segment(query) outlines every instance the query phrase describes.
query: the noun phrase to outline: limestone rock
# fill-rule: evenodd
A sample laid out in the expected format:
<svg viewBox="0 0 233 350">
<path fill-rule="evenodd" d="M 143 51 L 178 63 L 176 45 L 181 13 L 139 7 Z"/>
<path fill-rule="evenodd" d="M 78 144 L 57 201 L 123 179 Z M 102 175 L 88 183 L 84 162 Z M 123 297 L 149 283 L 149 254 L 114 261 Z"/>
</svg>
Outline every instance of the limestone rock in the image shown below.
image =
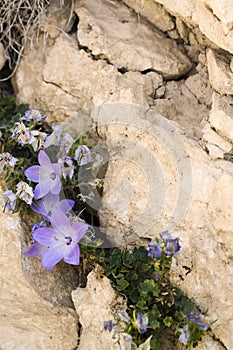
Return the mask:
<svg viewBox="0 0 233 350">
<path fill-rule="evenodd" d="M 214 159 L 219 158 L 224 158 L 224 153 L 228 153 L 232 150 L 233 144 L 227 141 L 211 128 L 209 123 L 207 123 L 203 130 L 203 136 L 202 140 L 203 140 L 205 145 L 209 151 L 210 152 L 210 156 Z"/>
<path fill-rule="evenodd" d="M 139 14 L 150 21 L 153 24 L 160 30 L 164 32 L 171 31 L 174 29 L 174 23 L 172 20 L 171 16 L 166 12 L 162 6 L 158 4 L 153 0 L 142 1 L 128 0 L 124 0 L 124 3 L 135 10 L 135 12 Z"/>
<path fill-rule="evenodd" d="M 232 108 L 233 101 L 233 97 L 231 96 L 222 96 L 214 92 L 213 97 L 213 102 L 211 112 L 210 110 L 209 122 L 212 128 L 213 128 L 224 138 L 232 143 L 233 143 L 233 106 Z"/>
<path fill-rule="evenodd" d="M 153 70 L 160 73 L 167 78 L 176 78 L 185 74 L 191 69 L 192 65 L 188 58 L 181 52 L 175 42 L 166 38 L 160 31 L 151 28 L 143 22 L 138 23 L 138 17 L 131 12 L 128 8 L 116 3 L 108 2 L 105 0 L 98 0 L 98 7 L 95 0 L 83 0 L 76 4 L 75 10 L 79 18 L 78 31 L 78 40 L 80 44 L 88 48 L 95 56 L 104 58 L 111 62 L 116 68 L 137 71 Z"/>
<path fill-rule="evenodd" d="M 213 50 L 209 50 L 207 53 L 207 57 L 208 67 L 210 82 L 212 86 L 215 90 L 221 94 L 233 95 L 233 74 L 230 68 L 230 60 L 226 55 L 224 56 L 220 54 Z"/>
<path fill-rule="evenodd" d="M 91 272 L 88 276 L 86 288 L 78 288 L 72 292 L 72 298 L 82 327 L 82 331 L 79 344 L 78 350 L 91 350 L 95 349 L 102 350 L 121 350 L 117 342 L 117 338 L 113 338 L 113 332 L 105 331 L 104 328 L 104 321 L 112 320 L 114 319 L 113 310 L 113 305 L 117 305 L 117 295 L 111 286 L 109 281 L 98 269 Z M 118 301 L 120 302 L 121 297 Z"/>
<path fill-rule="evenodd" d="M 0 70 L 2 69 L 5 63 L 5 61 L 6 61 L 4 48 L 1 42 L 0 43 Z"/>
<path fill-rule="evenodd" d="M 219 47 L 229 52 L 233 53 L 233 36 L 232 23 L 233 19 L 232 10 L 232 0 L 217 1 L 219 0 L 184 0 L 180 1 L 164 0 L 156 0 L 157 3 L 162 4 L 167 11 L 174 15 L 179 17 L 191 27 L 195 26 L 199 26 L 200 30 L 211 42 L 215 44 Z"/>
<path fill-rule="evenodd" d="M 230 350 L 233 346 L 233 340 L 231 335 L 232 321 L 232 239 L 232 206 L 229 205 L 233 181 L 233 167 L 232 163 L 224 161 L 215 164 L 210 158 L 199 146 L 197 142 L 189 140 L 183 136 L 184 132 L 183 128 L 173 121 L 169 121 L 153 112 L 153 108 L 149 111 L 145 112 L 137 106 L 127 105 L 105 105 L 98 108 L 93 115 L 93 120 L 98 120 L 98 131 L 100 136 L 105 139 L 109 147 L 110 159 L 105 180 L 103 196 L 103 209 L 100 213 L 100 220 L 101 226 L 115 246 L 130 246 L 144 242 L 149 238 L 153 238 L 160 232 L 168 228 L 175 235 L 180 236 L 182 247 L 179 266 L 174 269 L 174 282 L 178 285 L 192 298 L 196 301 L 203 311 L 207 309 L 212 320 L 218 320 L 212 327 L 214 335 Z M 191 272 L 186 275 L 187 271 L 182 266 L 190 266 Z M 209 349 L 211 342 L 207 342 L 203 348 Z M 213 345 L 218 349 L 220 345 L 217 343 Z"/>
<path fill-rule="evenodd" d="M 61 349 L 73 350 L 77 344 L 77 319 L 75 313 L 72 309 L 55 306 L 41 298 L 26 280 L 21 263 L 21 244 L 22 230 L 18 216 L 0 212 L 1 253 L 0 256 L 1 280 L 0 299 L 1 318 L 0 323 L 1 345 L 2 350 L 22 349 L 27 350 L 31 349 L 40 350 L 44 349 L 49 350 L 63 350 Z"/>
</svg>

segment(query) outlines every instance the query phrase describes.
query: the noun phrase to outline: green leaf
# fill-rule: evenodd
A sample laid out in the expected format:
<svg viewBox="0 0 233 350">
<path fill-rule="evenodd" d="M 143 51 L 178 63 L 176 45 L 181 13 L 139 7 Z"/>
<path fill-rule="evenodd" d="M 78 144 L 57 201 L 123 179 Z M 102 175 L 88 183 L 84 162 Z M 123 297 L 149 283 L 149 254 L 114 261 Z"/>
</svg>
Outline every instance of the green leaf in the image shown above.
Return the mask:
<svg viewBox="0 0 233 350">
<path fill-rule="evenodd" d="M 121 279 L 116 281 L 117 283 L 117 287 L 116 287 L 118 291 L 122 291 L 126 289 L 129 285 L 128 281 L 124 280 L 125 279 Z"/>
<path fill-rule="evenodd" d="M 172 317 L 168 316 L 164 318 L 163 321 L 163 322 L 166 327 L 170 327 L 172 323 Z"/>
</svg>

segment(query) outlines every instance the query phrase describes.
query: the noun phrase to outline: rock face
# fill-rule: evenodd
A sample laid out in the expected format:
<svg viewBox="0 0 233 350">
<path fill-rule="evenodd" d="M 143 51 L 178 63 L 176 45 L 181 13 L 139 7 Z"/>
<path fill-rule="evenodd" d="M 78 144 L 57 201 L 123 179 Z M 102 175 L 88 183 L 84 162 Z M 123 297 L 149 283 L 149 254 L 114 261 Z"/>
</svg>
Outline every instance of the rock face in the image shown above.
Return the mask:
<svg viewBox="0 0 233 350">
<path fill-rule="evenodd" d="M 63 33 L 55 28 L 56 20 L 48 29 L 48 45 L 42 50 L 46 61 L 38 54 L 32 58 L 29 47 L 18 68 L 14 81 L 14 85 L 19 102 L 29 103 L 31 108 L 37 108 L 49 115 L 49 122 L 63 121 L 67 131 L 73 134 L 93 134 L 95 130 L 99 144 L 92 151 L 98 153 L 99 147 L 103 146 L 108 149 L 106 177 L 104 181 L 103 198 L 88 204 L 99 210 L 101 227 L 115 246 L 128 246 L 145 243 L 166 228 L 181 238 L 182 250 L 178 267 L 174 270 L 173 279 L 205 312 L 207 308 L 212 320 L 218 319 L 212 326 L 213 333 L 221 342 L 215 341 L 211 336 L 205 337 L 197 349 L 204 350 L 233 349 L 232 328 L 232 232 L 233 212 L 231 196 L 233 188 L 233 133 L 232 117 L 233 73 L 233 6 L 231 0 L 142 0 L 126 0 L 122 2 L 106 0 L 82 0 L 74 2 L 74 11 L 77 20 L 69 32 Z M 105 280 L 98 279 L 92 274 L 86 290 L 73 291 L 73 298 L 83 329 L 79 347 L 83 349 L 94 348 L 91 333 L 96 332 L 99 350 L 112 345 L 111 334 L 98 332 L 104 319 L 111 316 L 111 308 L 98 306 L 96 315 L 91 314 L 91 308 L 79 303 L 86 298 L 93 305 L 93 295 L 100 300 L 100 305 L 106 304 L 100 292 L 100 284 L 108 293 L 110 304 L 114 294 Z M 59 18 L 56 25 L 67 22 Z M 191 270 L 188 274 L 185 266 Z"/>
<path fill-rule="evenodd" d="M 68 349 L 73 350 L 77 345 L 77 318 L 73 309 L 55 306 L 41 298 L 26 280 L 22 269 L 21 260 L 21 242 L 22 230 L 20 226 L 20 221 L 18 216 L 0 212 L 1 251 L 0 258 L 1 277 L 0 302 L 1 316 L 0 324 L 1 344 L 1 350 L 23 349 L 26 350 L 32 349 L 39 350 L 46 349 L 57 350 Z"/>
<path fill-rule="evenodd" d="M 5 55 L 4 48 L 1 42 L 0 45 L 0 70 L 2 69 L 4 65 L 6 60 Z"/>
</svg>

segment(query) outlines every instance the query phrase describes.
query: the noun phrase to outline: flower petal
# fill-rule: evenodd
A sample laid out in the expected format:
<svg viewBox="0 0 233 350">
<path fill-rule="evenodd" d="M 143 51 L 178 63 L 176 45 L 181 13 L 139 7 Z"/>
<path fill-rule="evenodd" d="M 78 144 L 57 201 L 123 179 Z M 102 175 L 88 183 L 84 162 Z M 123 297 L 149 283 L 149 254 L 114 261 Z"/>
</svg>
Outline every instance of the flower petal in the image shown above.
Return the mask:
<svg viewBox="0 0 233 350">
<path fill-rule="evenodd" d="M 51 216 L 51 222 L 53 227 L 60 232 L 66 232 L 70 231 L 70 222 L 68 218 L 65 214 L 61 209 L 56 208 L 56 209 L 53 210 Z"/>
<path fill-rule="evenodd" d="M 87 231 L 88 229 L 88 225 L 84 223 L 80 222 L 74 222 L 76 223 L 72 224 L 72 229 L 73 233 L 72 235 L 73 239 L 75 242 L 79 242 L 80 240 L 84 235 Z"/>
<path fill-rule="evenodd" d="M 62 200 L 61 200 L 57 207 L 58 208 L 64 212 L 65 213 L 69 212 L 73 207 L 75 203 L 75 201 L 74 200 L 64 199 Z"/>
<path fill-rule="evenodd" d="M 28 248 L 23 252 L 24 256 L 31 257 L 36 257 L 41 255 L 45 247 L 44 247 L 40 244 L 38 243 L 36 243 L 34 244 Z"/>
<path fill-rule="evenodd" d="M 56 245 L 52 247 L 49 247 L 44 253 L 42 257 L 42 264 L 45 269 L 49 271 L 60 261 L 61 261 L 64 256 L 64 250 L 63 248 L 62 250 L 60 245 Z"/>
<path fill-rule="evenodd" d="M 64 260 L 66 263 L 74 265 L 79 265 L 80 261 L 80 250 L 78 245 L 75 245 L 73 249 L 68 251 L 70 252 L 69 253 L 65 255 Z"/>
<path fill-rule="evenodd" d="M 52 244 L 54 244 L 54 237 L 56 233 L 53 228 L 47 227 L 43 228 L 40 228 L 35 230 L 32 234 L 34 239 L 39 243 L 45 246 L 49 246 Z"/>
<path fill-rule="evenodd" d="M 41 198 L 46 195 L 49 191 L 49 189 L 47 192 L 47 187 L 44 186 L 44 188 L 41 188 L 41 183 L 37 184 L 39 185 L 36 185 L 34 192 L 34 199 L 36 200 Z"/>
<path fill-rule="evenodd" d="M 34 182 L 39 182 L 40 168 L 40 166 L 38 165 L 34 165 L 36 166 L 32 166 L 27 169 L 26 169 L 24 173 L 26 177 L 30 180 Z"/>
<path fill-rule="evenodd" d="M 51 193 L 55 195 L 60 193 L 61 189 L 61 183 L 60 178 L 58 178 L 54 181 L 53 182 L 53 186 L 51 190 Z"/>
<path fill-rule="evenodd" d="M 42 150 L 40 150 L 38 156 L 38 160 L 40 165 L 51 165 L 51 163 L 50 159 L 46 153 Z"/>
</svg>

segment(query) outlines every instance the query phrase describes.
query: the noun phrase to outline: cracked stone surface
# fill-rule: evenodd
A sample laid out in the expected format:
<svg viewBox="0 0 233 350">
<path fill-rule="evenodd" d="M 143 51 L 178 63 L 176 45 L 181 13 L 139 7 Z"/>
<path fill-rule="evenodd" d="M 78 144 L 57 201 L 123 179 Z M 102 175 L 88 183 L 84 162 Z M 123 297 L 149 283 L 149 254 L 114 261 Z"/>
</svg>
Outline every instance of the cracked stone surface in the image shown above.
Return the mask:
<svg viewBox="0 0 233 350">
<path fill-rule="evenodd" d="M 5 63 L 5 61 L 6 61 L 4 48 L 2 43 L 0 41 L 0 70 L 2 69 Z"/>
<path fill-rule="evenodd" d="M 191 69 L 192 65 L 188 58 L 181 52 L 175 42 L 167 38 L 155 28 L 151 28 L 142 21 L 138 23 L 138 17 L 127 8 L 118 3 L 114 3 L 103 0 L 98 0 L 98 6 L 95 0 L 83 0 L 76 3 L 75 10 L 79 18 L 78 31 L 78 40 L 80 44 L 90 49 L 93 55 L 108 59 L 114 66 L 120 69 L 124 68 L 128 70 L 137 71 L 153 70 L 161 74 L 167 78 L 177 78 L 186 73 Z"/>
<path fill-rule="evenodd" d="M 189 140 L 182 135 L 184 131 L 181 126 L 174 122 L 170 124 L 170 130 L 163 118 L 153 112 L 152 107 L 143 117 L 143 111 L 131 108 L 127 111 L 126 107 L 106 105 L 98 108 L 97 117 L 99 128 L 99 135 L 108 141 L 111 158 L 105 179 L 103 198 L 104 209 L 100 214 L 100 223 L 116 246 L 127 246 L 136 244 L 148 238 L 153 238 L 160 232 L 167 228 L 181 238 L 182 250 L 180 257 L 179 269 L 174 270 L 175 282 L 205 311 L 207 307 L 210 318 L 219 320 L 212 327 L 215 336 L 230 350 L 233 346 L 233 340 L 231 335 L 232 321 L 232 248 L 233 244 L 232 233 L 233 211 L 230 204 L 230 198 L 233 188 L 233 164 L 228 162 L 211 162 L 210 158 L 200 147 L 197 142 Z M 187 276 L 182 266 L 189 266 L 192 270 Z M 189 175 L 186 179 L 182 178 L 184 173 Z M 179 137 L 175 136 L 178 131 Z"/>
<path fill-rule="evenodd" d="M 1 315 L 0 322 L 0 335 L 1 333 L 0 348 L 3 350 L 10 350 L 14 349 L 19 350 L 40 350 L 44 349 L 49 350 L 73 350 L 77 345 L 77 317 L 73 309 L 55 306 L 41 298 L 28 282 L 25 277 L 21 261 L 21 247 L 22 229 L 19 218 L 16 214 L 2 213 L 1 210 L 0 215 L 1 249 L 0 260 L 1 277 L 0 300 L 0 311 Z"/>
</svg>

